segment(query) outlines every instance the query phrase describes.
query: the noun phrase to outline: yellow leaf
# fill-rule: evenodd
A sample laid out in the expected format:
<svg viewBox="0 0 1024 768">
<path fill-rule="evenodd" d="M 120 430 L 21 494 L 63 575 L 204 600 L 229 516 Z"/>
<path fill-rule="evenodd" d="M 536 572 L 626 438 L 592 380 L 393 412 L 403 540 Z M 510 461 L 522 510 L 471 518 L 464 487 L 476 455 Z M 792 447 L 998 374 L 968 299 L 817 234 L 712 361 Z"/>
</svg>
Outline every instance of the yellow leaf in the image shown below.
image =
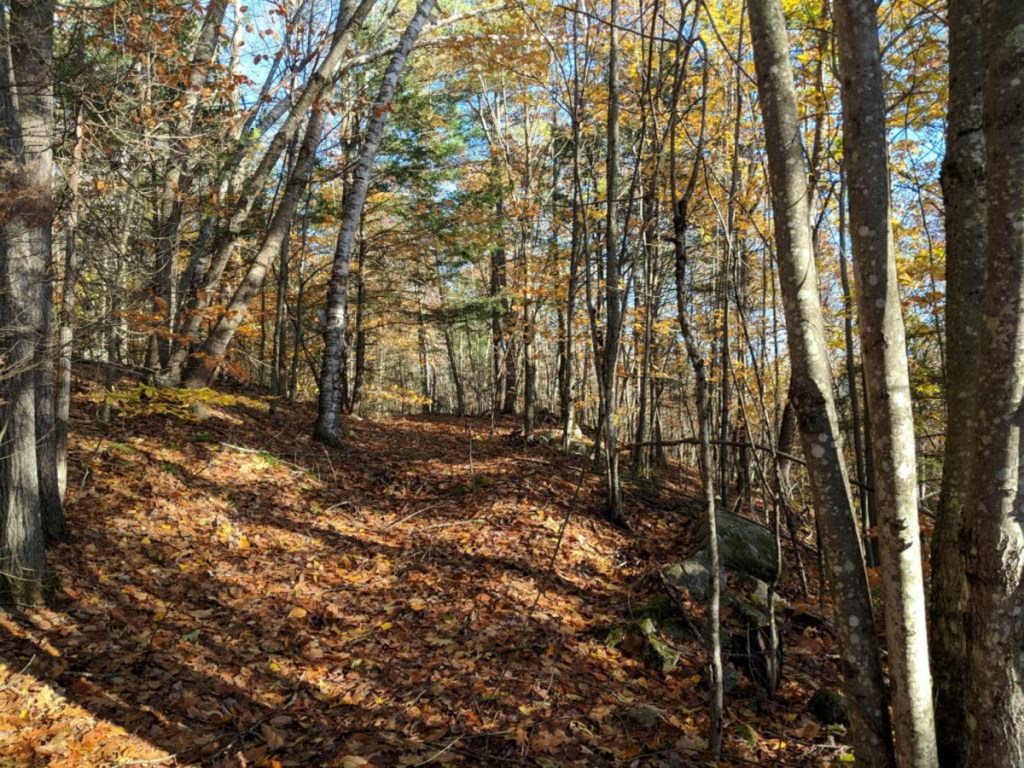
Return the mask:
<svg viewBox="0 0 1024 768">
<path fill-rule="evenodd" d="M 288 613 L 287 618 L 290 620 L 299 620 L 305 618 L 308 614 L 307 610 L 301 607 L 295 607 Z"/>
</svg>

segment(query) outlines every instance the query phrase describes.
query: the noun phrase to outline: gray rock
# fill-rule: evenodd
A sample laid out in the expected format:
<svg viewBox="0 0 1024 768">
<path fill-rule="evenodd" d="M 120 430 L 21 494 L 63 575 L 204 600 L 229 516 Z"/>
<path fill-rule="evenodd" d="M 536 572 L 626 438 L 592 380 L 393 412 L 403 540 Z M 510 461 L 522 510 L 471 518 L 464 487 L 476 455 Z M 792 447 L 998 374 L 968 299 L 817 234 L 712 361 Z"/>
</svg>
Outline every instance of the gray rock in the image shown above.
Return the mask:
<svg viewBox="0 0 1024 768">
<path fill-rule="evenodd" d="M 664 578 L 669 585 L 677 589 L 686 589 L 694 600 L 702 602 L 708 598 L 708 562 L 706 550 L 700 550 L 689 558 L 683 561 L 666 566 L 663 570 Z M 720 574 L 724 584 L 724 569 Z"/>
<path fill-rule="evenodd" d="M 570 433 L 568 448 L 569 455 L 588 456 L 594 451 L 592 441 L 585 437 L 578 425 L 574 425 Z M 535 430 L 530 439 L 531 444 L 543 444 L 558 449 L 562 447 L 562 431 L 559 427 Z"/>
<path fill-rule="evenodd" d="M 749 600 L 755 605 L 767 611 L 768 603 L 769 585 L 760 579 L 747 576 L 745 579 L 745 586 L 750 589 Z M 787 605 L 786 600 L 776 593 L 773 601 L 777 610 L 785 608 Z"/>
<path fill-rule="evenodd" d="M 773 581 L 775 574 L 775 541 L 773 532 L 764 526 L 728 512 L 718 512 L 717 517 L 720 559 L 725 567 L 765 581 Z M 698 528 L 698 536 L 706 537 L 706 529 L 703 523 Z"/>
<path fill-rule="evenodd" d="M 736 667 L 731 662 L 723 660 L 723 693 L 730 694 L 734 692 L 739 684 L 740 674 Z"/>
<path fill-rule="evenodd" d="M 651 704 L 645 703 L 639 703 L 632 706 L 625 711 L 625 715 L 636 724 L 642 728 L 649 729 L 655 727 L 666 715 L 665 710 Z"/>
</svg>

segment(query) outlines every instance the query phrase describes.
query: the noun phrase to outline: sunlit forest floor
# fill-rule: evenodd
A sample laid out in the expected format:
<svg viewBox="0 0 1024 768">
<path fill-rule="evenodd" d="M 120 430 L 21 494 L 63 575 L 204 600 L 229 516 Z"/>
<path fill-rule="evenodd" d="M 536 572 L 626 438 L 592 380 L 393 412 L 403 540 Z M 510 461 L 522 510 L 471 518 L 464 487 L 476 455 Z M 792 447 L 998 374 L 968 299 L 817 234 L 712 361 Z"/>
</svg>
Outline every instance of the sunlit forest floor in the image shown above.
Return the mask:
<svg viewBox="0 0 1024 768">
<path fill-rule="evenodd" d="M 630 533 L 602 521 L 602 481 L 583 460 L 514 439 L 515 421 L 424 416 L 345 422 L 345 447 L 328 451 L 309 438 L 314 413 L 308 405 L 282 405 L 271 414 L 267 400 L 249 395 L 211 405 L 202 421 L 176 405 L 147 399 L 122 402 L 109 427 L 98 422 L 99 397 L 89 382 L 80 382 L 73 415 L 68 517 L 75 538 L 50 553 L 57 584 L 49 611 L 0 616 L 0 765 L 95 766 L 157 765 L 366 766 L 478 765 L 577 766 L 608 765 L 705 766 L 705 655 L 697 639 L 671 641 L 681 658 L 667 675 L 624 646 L 608 647 L 609 629 L 629 622 L 653 596 L 665 594 L 658 568 L 696 550 L 693 511 L 698 490 L 692 473 L 674 466 L 658 480 L 627 485 Z M 837 662 L 827 626 L 784 619 L 787 640 L 783 684 L 772 701 L 742 674 L 728 697 L 724 765 L 814 765 L 847 759 L 842 735 L 828 731 L 806 713 L 808 698 L 820 684 L 835 684 Z M 700 605 L 685 601 L 672 606 L 695 624 L 701 621 Z M 800 605 L 790 583 L 782 593 Z"/>
</svg>

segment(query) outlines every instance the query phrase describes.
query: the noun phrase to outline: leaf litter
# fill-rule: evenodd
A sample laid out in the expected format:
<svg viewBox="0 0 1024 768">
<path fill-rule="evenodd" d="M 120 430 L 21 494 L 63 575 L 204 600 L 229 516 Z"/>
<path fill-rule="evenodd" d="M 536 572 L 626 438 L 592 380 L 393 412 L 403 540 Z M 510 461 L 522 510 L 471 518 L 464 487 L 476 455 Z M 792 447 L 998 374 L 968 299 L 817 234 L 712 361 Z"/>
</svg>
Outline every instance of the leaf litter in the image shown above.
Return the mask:
<svg viewBox="0 0 1024 768">
<path fill-rule="evenodd" d="M 49 558 L 57 584 L 49 610 L 0 615 L 0 765 L 36 766 L 226 765 L 239 766 L 486 766 L 706 765 L 704 656 L 700 641 L 676 642 L 680 665 L 667 675 L 605 642 L 610 628 L 624 623 L 644 601 L 661 592 L 656 569 L 695 550 L 692 519 L 678 512 L 698 494 L 693 473 L 674 466 L 653 493 L 647 486 L 628 495 L 631 533 L 601 521 L 602 486 L 583 460 L 509 439 L 516 422 L 425 416 L 346 421 L 344 447 L 328 451 L 308 437 L 314 414 L 308 405 L 268 405 L 262 398 L 238 396 L 200 422 L 178 412 L 126 408 L 109 428 L 83 415 L 96 411 L 80 393 L 73 422 L 67 512 L 74 539 L 55 548 Z M 836 684 L 837 664 L 829 633 L 800 625 L 789 628 L 784 684 L 772 701 L 745 680 L 727 698 L 726 749 L 719 765 L 815 765 L 850 759 L 844 743 L 805 714 L 806 700 L 820 683 Z M 679 607 L 699 626 L 701 606 L 688 600 Z"/>
</svg>

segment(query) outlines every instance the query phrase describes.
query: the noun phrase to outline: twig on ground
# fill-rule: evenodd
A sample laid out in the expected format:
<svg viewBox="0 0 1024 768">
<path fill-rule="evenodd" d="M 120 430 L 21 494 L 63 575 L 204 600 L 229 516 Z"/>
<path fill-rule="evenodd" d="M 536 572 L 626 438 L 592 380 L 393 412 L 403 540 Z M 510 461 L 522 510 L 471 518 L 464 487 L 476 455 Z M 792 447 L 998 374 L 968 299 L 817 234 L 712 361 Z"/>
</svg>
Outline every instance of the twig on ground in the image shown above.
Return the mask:
<svg viewBox="0 0 1024 768">
<path fill-rule="evenodd" d="M 34 653 L 24 667 L 16 675 L 12 675 L 11 679 L 24 675 L 34 662 L 36 657 Z M 13 683 L 9 683 L 0 688 L 0 692 L 2 692 L 13 689 Z"/>
<path fill-rule="evenodd" d="M 435 503 L 411 513 L 403 517 L 384 526 L 378 530 L 382 532 L 390 529 L 419 515 L 436 508 L 439 504 Z"/>
<path fill-rule="evenodd" d="M 453 746 L 463 737 L 458 736 L 450 742 L 443 748 L 427 759 L 421 762 L 414 764 L 414 768 L 425 765 L 432 762 L 449 750 Z"/>
</svg>

